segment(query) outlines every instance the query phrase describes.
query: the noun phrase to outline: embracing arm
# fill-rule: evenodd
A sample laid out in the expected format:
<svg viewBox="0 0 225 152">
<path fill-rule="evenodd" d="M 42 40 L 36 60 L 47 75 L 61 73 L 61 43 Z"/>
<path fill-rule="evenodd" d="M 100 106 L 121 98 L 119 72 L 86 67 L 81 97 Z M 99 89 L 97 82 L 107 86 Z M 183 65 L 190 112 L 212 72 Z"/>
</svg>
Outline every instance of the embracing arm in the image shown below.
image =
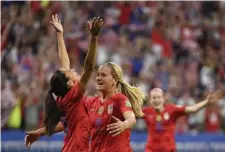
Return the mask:
<svg viewBox="0 0 225 152">
<path fill-rule="evenodd" d="M 59 122 L 56 126 L 54 132 L 55 133 L 61 132 L 65 129 L 64 128 L 61 122 Z M 35 131 L 39 132 L 40 136 L 45 136 L 46 134 L 46 130 L 45 127 L 41 128 Z"/>
<path fill-rule="evenodd" d="M 125 125 L 125 129 L 129 129 L 133 127 L 136 123 L 136 119 L 134 113 L 131 111 L 126 111 L 128 112 L 124 112 L 123 115 L 125 119 L 125 121 L 123 121 Z"/>
<path fill-rule="evenodd" d="M 113 135 L 111 136 L 116 136 L 120 134 L 127 129 L 131 129 L 136 123 L 136 119 L 134 114 L 133 111 L 127 111 L 123 113 L 123 115 L 125 119 L 126 120 L 122 121 L 119 119 L 113 116 L 112 117 L 115 121 L 116 119 L 116 123 L 109 124 L 107 127 L 107 130 L 109 130 L 109 133 Z"/>
<path fill-rule="evenodd" d="M 44 126 L 43 128 L 41 128 L 35 131 L 26 132 L 26 135 L 24 141 L 25 139 L 25 146 L 29 148 L 31 145 L 33 143 L 38 140 L 41 136 L 45 136 L 46 134 L 46 130 Z M 60 132 L 64 130 L 64 127 L 62 123 L 60 121 L 55 128 L 55 132 L 53 133 L 57 133 Z"/>
</svg>

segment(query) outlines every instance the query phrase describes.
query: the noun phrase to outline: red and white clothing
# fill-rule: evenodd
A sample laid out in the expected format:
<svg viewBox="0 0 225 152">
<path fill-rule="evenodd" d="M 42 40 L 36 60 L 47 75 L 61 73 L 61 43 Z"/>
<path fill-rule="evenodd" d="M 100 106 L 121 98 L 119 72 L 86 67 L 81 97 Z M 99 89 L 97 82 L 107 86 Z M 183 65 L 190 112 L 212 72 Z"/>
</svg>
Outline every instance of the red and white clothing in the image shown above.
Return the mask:
<svg viewBox="0 0 225 152">
<path fill-rule="evenodd" d="M 132 150 L 130 144 L 130 134 L 131 130 L 129 129 L 126 130 L 119 135 L 114 137 L 106 130 L 108 125 L 115 122 L 115 120 L 111 117 L 114 116 L 122 121 L 124 121 L 123 113 L 127 111 L 132 111 L 131 105 L 128 99 L 125 95 L 118 93 L 113 96 L 107 100 L 103 102 L 102 102 L 100 97 L 94 97 L 88 100 L 88 104 L 89 114 L 91 129 L 91 152 L 131 152 Z"/>
<path fill-rule="evenodd" d="M 161 113 L 156 111 L 153 107 L 147 107 L 143 108 L 144 115 L 144 119 L 147 125 L 148 130 L 148 134 L 147 143 L 145 148 L 145 152 L 172 152 L 176 151 L 176 148 L 174 136 L 175 130 L 176 122 L 181 116 L 185 115 L 185 107 L 181 106 L 171 105 L 173 104 L 168 104 L 164 106 L 164 110 Z"/>
<path fill-rule="evenodd" d="M 215 133 L 220 131 L 220 113 L 219 109 L 220 110 L 218 106 L 214 105 L 215 106 L 210 106 L 206 108 L 205 115 L 205 131 L 208 132 Z"/>
</svg>

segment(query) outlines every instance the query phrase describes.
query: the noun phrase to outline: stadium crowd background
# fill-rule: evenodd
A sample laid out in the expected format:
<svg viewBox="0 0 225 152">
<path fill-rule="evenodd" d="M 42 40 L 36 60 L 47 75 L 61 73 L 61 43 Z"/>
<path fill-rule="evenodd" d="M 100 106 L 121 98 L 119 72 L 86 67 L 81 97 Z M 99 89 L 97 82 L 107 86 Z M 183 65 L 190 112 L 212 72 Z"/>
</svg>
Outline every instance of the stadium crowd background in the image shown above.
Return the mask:
<svg viewBox="0 0 225 152">
<path fill-rule="evenodd" d="M 104 17 L 105 24 L 100 36 L 98 45 L 97 66 L 108 61 L 112 61 L 122 66 L 125 79 L 132 84 L 140 86 L 147 94 L 152 87 L 162 87 L 166 93 L 166 98 L 173 103 L 184 105 L 190 105 L 204 99 L 209 91 L 219 88 L 225 88 L 225 2 L 150 2 L 51 2 L 47 1 L 35 2 L 17 2 L 1 1 L 1 117 L 1 129 L 14 129 L 27 130 L 36 129 L 42 126 L 43 118 L 44 99 L 46 91 L 49 86 L 49 79 L 53 72 L 59 67 L 56 36 L 55 31 L 50 24 L 51 15 L 57 13 L 59 17 L 63 20 L 64 32 L 64 36 L 67 48 L 73 67 L 80 72 L 88 48 L 89 36 L 85 25 L 86 21 L 95 16 L 99 16 Z M 181 133 L 186 132 L 218 132 L 225 131 L 225 98 L 223 101 L 186 118 L 180 119 L 177 124 L 177 132 Z M 95 74 L 94 72 L 87 91 L 88 95 L 95 95 L 96 91 L 95 86 Z M 142 132 L 146 130 L 143 120 L 139 119 L 134 129 Z"/>
</svg>

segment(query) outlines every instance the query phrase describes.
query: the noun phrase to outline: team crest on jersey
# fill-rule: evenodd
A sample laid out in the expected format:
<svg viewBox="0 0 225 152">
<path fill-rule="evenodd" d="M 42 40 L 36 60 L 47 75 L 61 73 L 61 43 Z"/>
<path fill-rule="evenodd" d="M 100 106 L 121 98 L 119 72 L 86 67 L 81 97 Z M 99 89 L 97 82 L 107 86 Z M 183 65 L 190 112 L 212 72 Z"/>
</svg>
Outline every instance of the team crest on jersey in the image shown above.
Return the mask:
<svg viewBox="0 0 225 152">
<path fill-rule="evenodd" d="M 126 100 L 125 104 L 126 102 L 126 107 L 132 107 L 130 102 L 131 101 L 127 100 Z"/>
<path fill-rule="evenodd" d="M 108 105 L 108 114 L 112 114 L 113 110 L 113 104 L 109 104 L 111 105 Z"/>
<path fill-rule="evenodd" d="M 104 110 L 104 107 L 103 106 L 99 107 L 99 108 L 97 112 L 100 116 L 103 112 Z"/>
<path fill-rule="evenodd" d="M 164 117 L 163 115 L 164 119 L 165 120 L 169 120 L 170 117 L 168 113 L 164 113 Z"/>
</svg>

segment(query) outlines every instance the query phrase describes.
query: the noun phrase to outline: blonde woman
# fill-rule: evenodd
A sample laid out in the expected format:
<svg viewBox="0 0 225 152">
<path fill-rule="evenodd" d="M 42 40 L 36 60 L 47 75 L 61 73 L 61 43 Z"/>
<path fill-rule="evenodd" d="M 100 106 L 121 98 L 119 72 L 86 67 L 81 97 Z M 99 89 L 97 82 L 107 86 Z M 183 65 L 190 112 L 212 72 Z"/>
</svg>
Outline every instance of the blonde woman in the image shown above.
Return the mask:
<svg viewBox="0 0 225 152">
<path fill-rule="evenodd" d="M 100 66 L 98 70 L 96 79 L 97 83 L 97 89 L 100 95 L 89 100 L 89 118 L 91 126 L 91 152 L 128 152 L 132 151 L 130 144 L 130 138 L 131 128 L 135 125 L 136 121 L 135 116 L 139 117 L 143 117 L 141 106 L 145 98 L 145 94 L 135 87 L 130 86 L 128 83 L 123 80 L 123 75 L 120 66 L 114 63 L 110 62 L 104 64 Z"/>
</svg>

